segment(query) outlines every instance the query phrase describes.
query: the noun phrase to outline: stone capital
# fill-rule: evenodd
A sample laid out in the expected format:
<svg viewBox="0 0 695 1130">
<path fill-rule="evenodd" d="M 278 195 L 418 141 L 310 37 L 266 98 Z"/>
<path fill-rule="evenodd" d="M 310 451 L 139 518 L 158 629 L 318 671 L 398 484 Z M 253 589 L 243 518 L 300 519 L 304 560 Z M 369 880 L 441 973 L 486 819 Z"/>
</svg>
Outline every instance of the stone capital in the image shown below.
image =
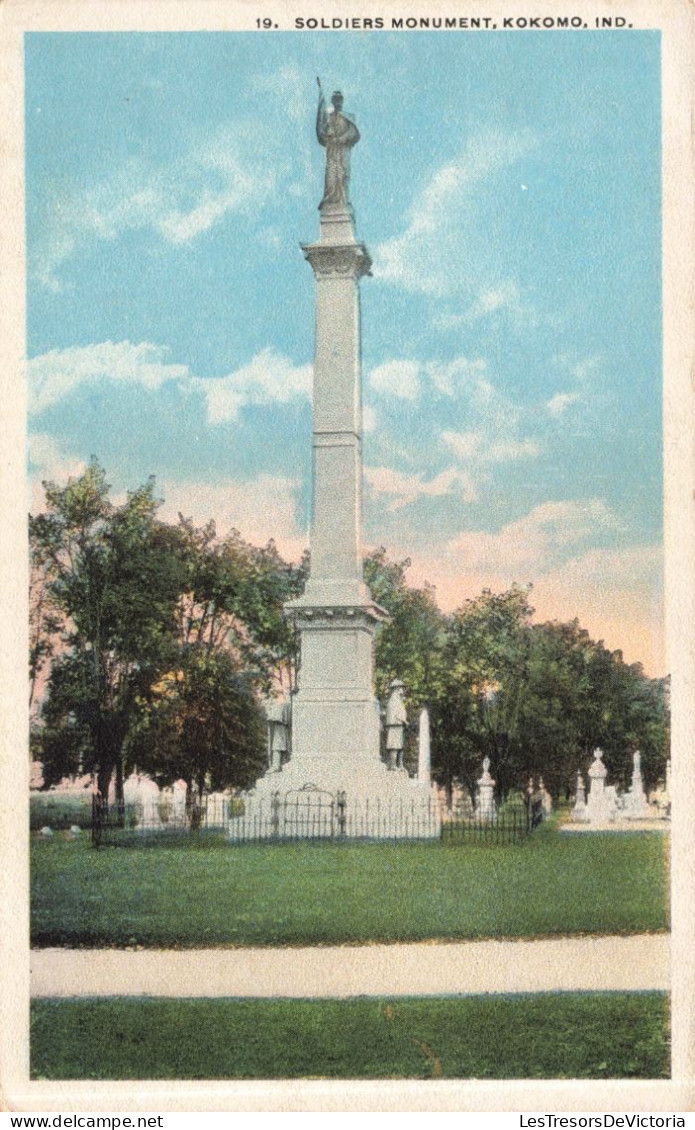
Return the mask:
<svg viewBox="0 0 695 1130">
<path fill-rule="evenodd" d="M 316 243 L 308 245 L 301 245 L 306 258 L 312 266 L 316 278 L 349 277 L 356 279 L 371 274 L 372 260 L 366 247 L 363 243 L 331 244 Z"/>
<path fill-rule="evenodd" d="M 300 630 L 318 630 L 339 631 L 349 628 L 366 629 L 372 632 L 376 624 L 387 619 L 387 615 L 381 607 L 374 603 L 366 605 L 319 606 L 303 605 L 298 601 L 285 605 L 285 612 Z"/>
</svg>

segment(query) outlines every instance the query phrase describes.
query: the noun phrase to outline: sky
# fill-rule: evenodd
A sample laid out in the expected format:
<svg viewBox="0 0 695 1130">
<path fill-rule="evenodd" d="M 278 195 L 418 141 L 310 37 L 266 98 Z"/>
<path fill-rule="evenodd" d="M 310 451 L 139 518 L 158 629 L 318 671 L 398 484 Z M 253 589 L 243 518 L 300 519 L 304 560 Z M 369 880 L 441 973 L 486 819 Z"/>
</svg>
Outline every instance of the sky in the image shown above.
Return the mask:
<svg viewBox="0 0 695 1130">
<path fill-rule="evenodd" d="M 64 482 L 97 456 L 117 497 L 154 474 L 164 518 L 215 519 L 221 535 L 233 526 L 256 545 L 274 537 L 285 556 L 297 561 L 309 538 L 314 280 L 298 244 L 317 239 L 324 152 L 315 139 L 316 75 L 328 92 L 339 87 L 362 135 L 351 159 L 356 229 L 374 259 L 373 277 L 361 280 L 366 548 L 383 545 L 393 558 L 411 558 L 410 581 L 435 584 L 439 606 L 448 611 L 487 589 L 530 584 L 537 619 L 573 619 L 654 675 L 664 674 L 662 619 L 660 125 L 660 46 L 658 32 L 530 32 L 31 33 L 25 38 L 29 449 L 33 510 L 41 509 L 41 480 Z"/>
</svg>

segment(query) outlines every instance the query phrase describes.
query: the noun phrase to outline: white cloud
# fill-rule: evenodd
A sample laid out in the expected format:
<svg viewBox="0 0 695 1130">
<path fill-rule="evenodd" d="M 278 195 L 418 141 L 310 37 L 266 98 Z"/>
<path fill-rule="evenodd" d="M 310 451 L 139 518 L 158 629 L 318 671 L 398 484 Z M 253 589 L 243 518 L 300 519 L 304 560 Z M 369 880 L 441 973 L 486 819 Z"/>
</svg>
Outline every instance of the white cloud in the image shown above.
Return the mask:
<svg viewBox="0 0 695 1130">
<path fill-rule="evenodd" d="M 457 432 L 446 430 L 442 434 L 442 438 L 460 460 L 465 461 L 471 460 L 478 455 L 484 440 L 483 432 Z"/>
<path fill-rule="evenodd" d="M 535 458 L 541 454 L 541 445 L 533 438 L 522 434 L 522 427 L 531 415 L 497 390 L 489 377 L 486 360 L 459 356 L 447 362 L 433 361 L 420 362 L 408 359 L 388 361 L 369 372 L 369 385 L 380 395 L 414 401 L 423 393 L 437 393 L 452 400 L 452 417 L 465 420 L 467 427 L 461 429 L 445 428 L 440 434 L 441 442 L 454 456 L 458 465 L 453 471 L 464 486 L 463 495 L 467 502 L 477 497 L 477 483 L 488 477 L 491 465 Z M 406 481 L 396 477 L 401 473 L 388 471 L 396 499 L 390 509 L 403 506 L 425 493 L 422 479 L 410 478 Z M 383 466 L 379 473 L 387 475 Z"/>
<path fill-rule="evenodd" d="M 423 497 L 438 497 L 458 493 L 468 502 L 474 501 L 475 495 L 473 484 L 468 476 L 455 468 L 450 468 L 442 472 L 430 480 L 426 480 L 417 475 L 407 475 L 391 468 L 381 467 L 365 467 L 364 475 L 372 494 L 391 496 L 391 501 L 387 506 L 387 511 L 395 511 L 414 502 Z"/>
<path fill-rule="evenodd" d="M 456 432 L 447 430 L 442 433 L 442 439 L 462 462 L 474 462 L 478 464 L 510 462 L 528 458 L 536 458 L 540 453 L 540 446 L 531 439 L 518 440 L 512 439 L 493 440 L 483 432 Z"/>
<path fill-rule="evenodd" d="M 436 362 L 428 362 L 425 366 L 425 371 L 435 388 L 444 395 L 453 396 L 468 391 L 478 398 L 487 398 L 491 386 L 484 376 L 487 371 L 487 363 L 482 359 L 469 359 L 465 357 L 459 357 L 448 363 Z"/>
<path fill-rule="evenodd" d="M 49 201 L 51 222 L 46 224 L 47 234 L 35 254 L 31 269 L 44 286 L 55 291 L 63 288 L 59 274 L 61 266 L 81 248 L 97 240 L 112 241 L 126 231 L 149 229 L 167 242 L 176 245 L 187 244 L 232 213 L 254 214 L 261 211 L 284 171 L 264 161 L 253 130 L 241 123 L 194 147 L 173 163 L 156 165 L 135 158 L 112 171 L 101 181 Z"/>
<path fill-rule="evenodd" d="M 602 357 L 595 355 L 583 357 L 573 353 L 563 353 L 557 355 L 552 359 L 555 367 L 571 377 L 580 385 L 585 385 L 592 380 L 599 374 L 602 363 Z"/>
<path fill-rule="evenodd" d="M 597 539 L 615 537 L 623 530 L 618 516 L 600 499 L 546 501 L 496 532 L 481 530 L 462 530 L 457 536 L 438 546 L 431 556 L 415 554 L 413 560 L 418 562 L 415 576 L 436 585 L 444 608 L 453 608 L 468 596 L 477 595 L 485 586 L 500 592 L 514 583 L 537 585 L 542 577 L 570 578 L 569 563 L 594 551 Z"/>
<path fill-rule="evenodd" d="M 29 436 L 28 446 L 29 462 L 34 468 L 37 475 L 43 480 L 61 481 L 78 476 L 83 473 L 86 468 L 85 462 L 67 451 L 59 444 L 53 436 L 47 433 L 35 433 Z"/>
<path fill-rule="evenodd" d="M 315 105 L 309 96 L 314 94 L 315 89 L 307 79 L 307 75 L 294 64 L 286 64 L 266 74 L 256 75 L 252 81 L 255 89 L 264 95 L 271 95 L 291 120 L 303 126 L 310 117 L 310 109 L 315 112 Z"/>
<path fill-rule="evenodd" d="M 578 402 L 580 398 L 578 393 L 558 393 L 549 400 L 545 406 L 549 414 L 556 418 L 562 417 L 568 408 L 573 404 Z"/>
<path fill-rule="evenodd" d="M 454 159 L 434 172 L 409 209 L 407 226 L 401 234 L 383 243 L 376 249 L 374 273 L 378 278 L 407 290 L 441 297 L 473 283 L 478 264 L 472 262 L 466 246 L 474 232 L 478 211 L 478 199 L 486 182 L 521 158 L 534 146 L 535 140 L 529 132 L 509 133 L 491 129 L 470 138 L 462 152 Z M 508 301 L 514 281 L 488 283 L 482 289 L 488 294 L 487 305 Z"/>
<path fill-rule="evenodd" d="M 308 542 L 308 534 L 299 528 L 296 521 L 296 494 L 299 484 L 291 479 L 275 476 L 261 475 L 254 479 L 246 481 L 232 480 L 210 482 L 182 482 L 167 479 L 161 483 L 161 491 L 165 500 L 160 512 L 164 520 L 175 521 L 180 513 L 201 525 L 213 517 L 219 534 L 223 535 L 233 528 L 237 529 L 245 539 L 253 544 L 261 545 L 273 538 L 284 557 L 298 562 Z"/>
<path fill-rule="evenodd" d="M 492 463 L 502 463 L 537 457 L 541 451 L 539 444 L 530 438 L 521 440 L 510 440 L 495 442 L 485 449 L 484 456 L 485 460 Z"/>
<path fill-rule="evenodd" d="M 597 419 L 607 414 L 612 399 L 608 383 L 605 379 L 603 358 L 599 355 L 583 356 L 575 352 L 566 352 L 554 356 L 551 361 L 552 368 L 560 373 L 562 382 L 560 390 L 547 400 L 544 406 L 545 411 L 553 420 L 560 421 L 570 417 L 575 424 L 579 414 L 583 419 L 585 427 L 590 416 Z"/>
<path fill-rule="evenodd" d="M 107 342 L 52 351 L 34 358 L 28 362 L 28 376 L 30 393 L 29 406 L 31 414 L 39 414 L 70 395 L 82 385 L 107 380 L 121 384 L 138 384 L 147 389 L 157 389 L 168 380 L 185 381 L 189 376 L 188 368 L 184 365 L 170 363 L 167 359 L 168 351 L 161 347 L 147 342 L 136 344 L 125 341 L 119 343 Z"/>
<path fill-rule="evenodd" d="M 390 360 L 371 370 L 368 377 L 369 385 L 378 392 L 388 394 L 404 399 L 416 400 L 420 390 L 420 366 L 418 362 L 407 360 Z"/>
<path fill-rule="evenodd" d="M 479 399 L 489 397 L 491 386 L 484 376 L 487 370 L 486 361 L 480 358 L 471 359 L 461 356 L 447 362 L 423 362 L 407 359 L 394 359 L 386 361 L 369 372 L 368 381 L 371 387 L 379 393 L 409 400 L 416 400 L 424 386 L 428 383 L 443 395 L 452 397 L 464 393 L 473 395 Z"/>
<path fill-rule="evenodd" d="M 208 420 L 213 424 L 236 420 L 243 405 L 253 403 L 286 403 L 293 397 L 310 397 L 312 366 L 295 366 L 289 359 L 269 348 L 264 349 L 243 366 L 224 377 L 205 379 L 194 376 L 186 365 L 171 363 L 166 348 L 147 342 L 136 344 L 124 341 L 119 343 L 107 342 L 52 351 L 32 359 L 28 364 L 31 414 L 37 415 L 70 396 L 82 386 L 104 381 L 136 385 L 152 392 L 168 382 L 175 382 L 182 391 L 202 395 L 206 401 Z"/>
<path fill-rule="evenodd" d="M 296 367 L 290 361 L 269 347 L 258 354 L 245 366 L 222 378 L 202 379 L 195 380 L 196 387 L 204 393 L 207 401 L 208 421 L 212 424 L 236 420 L 241 407 L 248 403 L 288 402 L 292 398 L 298 396 L 309 398 L 311 394 L 312 369 L 310 365 Z"/>
<path fill-rule="evenodd" d="M 608 647 L 623 650 L 626 661 L 643 663 L 647 671 L 655 676 L 665 674 L 664 610 L 663 605 L 663 548 L 659 545 L 638 545 L 625 548 L 602 548 L 589 550 L 541 577 L 534 586 L 532 600 L 537 620 L 550 619 L 567 620 L 577 617 L 593 638 L 603 639 Z"/>
<path fill-rule="evenodd" d="M 586 546 L 602 532 L 620 530 L 621 524 L 616 514 L 599 498 L 576 501 L 549 501 L 536 507 L 522 518 L 510 523 L 496 533 L 477 531 L 463 532 L 448 544 L 447 552 L 464 555 L 469 570 L 509 579 L 504 583 L 531 581 L 538 575 L 546 572 L 561 559 L 565 559 Z"/>
</svg>

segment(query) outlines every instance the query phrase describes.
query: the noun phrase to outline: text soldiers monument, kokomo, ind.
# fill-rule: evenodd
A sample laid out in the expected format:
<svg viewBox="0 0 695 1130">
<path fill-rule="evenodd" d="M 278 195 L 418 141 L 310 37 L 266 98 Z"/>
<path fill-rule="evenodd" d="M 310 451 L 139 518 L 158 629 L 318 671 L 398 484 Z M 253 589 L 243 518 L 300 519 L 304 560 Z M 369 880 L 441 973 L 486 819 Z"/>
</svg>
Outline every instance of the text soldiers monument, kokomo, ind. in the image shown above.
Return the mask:
<svg viewBox="0 0 695 1130">
<path fill-rule="evenodd" d="M 282 835 L 285 814 L 292 813 L 287 835 L 316 834 L 316 797 L 334 799 L 340 808 L 340 830 L 347 835 L 436 835 L 429 816 L 429 788 L 408 775 L 400 762 L 386 765 L 380 755 L 380 709 L 373 690 L 373 645 L 376 626 L 387 615 L 375 604 L 363 579 L 361 534 L 362 522 L 362 433 L 359 280 L 370 273 L 371 261 L 367 248 L 355 238 L 353 212 L 348 198 L 350 154 L 361 134 L 343 110 L 343 94 L 334 93 L 328 110 L 320 86 L 316 136 L 326 151 L 324 196 L 320 204 L 320 236 L 317 242 L 301 246 L 316 279 L 316 333 L 313 393 L 313 492 L 310 575 L 303 595 L 285 607 L 300 632 L 300 662 L 297 692 L 292 696 L 289 761 L 271 763 L 268 772 L 245 797 L 245 822 L 272 811 L 274 834 Z"/>
</svg>

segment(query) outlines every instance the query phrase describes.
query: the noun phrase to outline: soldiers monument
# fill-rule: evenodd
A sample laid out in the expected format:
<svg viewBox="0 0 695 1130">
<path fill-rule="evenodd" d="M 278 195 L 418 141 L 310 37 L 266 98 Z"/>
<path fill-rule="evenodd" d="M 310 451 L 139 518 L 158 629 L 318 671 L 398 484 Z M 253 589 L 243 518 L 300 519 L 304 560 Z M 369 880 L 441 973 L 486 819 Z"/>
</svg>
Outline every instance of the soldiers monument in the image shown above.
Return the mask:
<svg viewBox="0 0 695 1130">
<path fill-rule="evenodd" d="M 335 91 L 328 109 L 320 85 L 316 134 L 325 151 L 325 179 L 318 241 L 301 247 L 316 279 L 316 333 L 313 385 L 313 490 L 310 575 L 302 596 L 286 605 L 286 612 L 299 630 L 300 660 L 296 693 L 291 697 L 289 760 L 276 760 L 245 798 L 244 824 L 257 819 L 259 829 L 265 822 L 261 815 L 272 813 L 274 834 L 316 835 L 316 812 L 338 804 L 343 835 L 424 836 L 439 833 L 430 814 L 428 786 L 411 778 L 402 764 L 402 733 L 406 715 L 400 710 L 401 756 L 390 755 L 388 767 L 380 755 L 380 707 L 373 690 L 373 649 L 376 627 L 387 615 L 373 600 L 362 576 L 362 420 L 359 282 L 370 273 L 371 259 L 365 244 L 356 240 L 349 188 L 351 151 L 361 138 L 356 124 L 343 110 L 343 95 Z M 390 751 L 394 740 L 393 724 L 388 725 Z M 292 814 L 291 827 L 284 828 L 287 812 Z M 387 721 L 396 716 L 390 702 Z M 234 819 L 229 834 L 235 835 Z"/>
</svg>

